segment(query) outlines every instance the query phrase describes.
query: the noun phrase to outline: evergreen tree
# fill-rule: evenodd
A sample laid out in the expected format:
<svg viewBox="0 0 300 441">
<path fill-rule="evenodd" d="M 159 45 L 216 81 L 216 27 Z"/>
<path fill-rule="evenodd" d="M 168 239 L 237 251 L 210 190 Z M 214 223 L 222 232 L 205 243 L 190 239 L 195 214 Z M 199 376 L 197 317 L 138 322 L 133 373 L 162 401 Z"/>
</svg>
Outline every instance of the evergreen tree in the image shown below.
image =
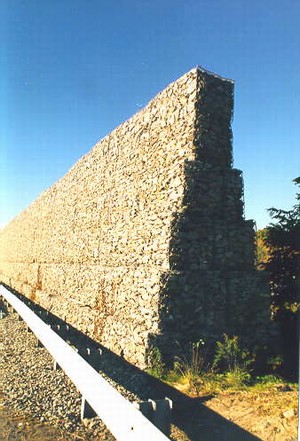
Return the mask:
<svg viewBox="0 0 300 441">
<path fill-rule="evenodd" d="M 300 194 L 296 194 L 297 202 L 290 211 L 273 208 L 269 209 L 270 214 L 274 222 L 267 226 L 264 240 L 269 250 L 269 255 L 267 261 L 263 264 L 269 274 L 271 291 L 271 309 L 272 317 L 279 325 L 281 335 L 284 360 L 284 373 L 290 377 L 295 378 L 298 372 L 299 330 L 299 313 L 300 309 L 299 294 L 300 254 Z M 300 183 L 300 176 L 293 181 L 299 185 Z"/>
</svg>

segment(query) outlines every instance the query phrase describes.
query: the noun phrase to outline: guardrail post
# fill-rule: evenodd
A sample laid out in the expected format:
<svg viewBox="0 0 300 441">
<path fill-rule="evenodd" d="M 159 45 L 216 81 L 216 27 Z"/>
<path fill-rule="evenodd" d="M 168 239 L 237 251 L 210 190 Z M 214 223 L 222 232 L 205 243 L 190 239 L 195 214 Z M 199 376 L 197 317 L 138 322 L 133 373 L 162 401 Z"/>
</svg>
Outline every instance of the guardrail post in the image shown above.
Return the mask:
<svg viewBox="0 0 300 441">
<path fill-rule="evenodd" d="M 96 348 L 92 353 L 91 359 L 91 363 L 96 367 L 98 368 L 101 363 L 102 353 L 102 349 L 100 348 Z"/>
<path fill-rule="evenodd" d="M 87 361 L 90 361 L 92 357 L 92 352 L 90 348 L 86 347 L 87 348 L 79 348 L 77 352 L 78 352 L 79 355 Z"/>
<path fill-rule="evenodd" d="M 152 400 L 150 399 L 147 401 L 139 403 L 135 403 L 135 407 L 139 409 L 143 415 L 147 418 L 163 433 L 168 436 L 170 435 L 171 417 L 171 411 L 173 407 L 172 399 L 167 398 L 160 400 Z"/>
<path fill-rule="evenodd" d="M 95 411 L 94 410 L 84 398 L 85 397 L 82 397 L 81 406 L 81 420 L 88 418 L 89 419 L 94 417 L 97 415 Z"/>
<path fill-rule="evenodd" d="M 138 403 L 134 403 L 134 406 L 150 421 L 154 420 L 153 419 L 153 412 L 154 412 L 152 403 L 149 399 L 148 401 L 146 401 Z"/>
<path fill-rule="evenodd" d="M 37 337 L 36 340 L 36 346 L 39 347 L 43 347 L 43 345 L 39 339 Z"/>
<path fill-rule="evenodd" d="M 148 400 L 152 402 L 154 412 L 153 415 L 153 421 L 152 419 L 153 424 L 161 430 L 165 435 L 169 436 L 170 434 L 171 416 L 171 412 L 173 405 L 172 400 L 166 397 L 165 399 L 161 400 Z"/>
<path fill-rule="evenodd" d="M 53 370 L 61 370 L 61 367 L 60 366 L 54 358 L 53 365 Z"/>
</svg>

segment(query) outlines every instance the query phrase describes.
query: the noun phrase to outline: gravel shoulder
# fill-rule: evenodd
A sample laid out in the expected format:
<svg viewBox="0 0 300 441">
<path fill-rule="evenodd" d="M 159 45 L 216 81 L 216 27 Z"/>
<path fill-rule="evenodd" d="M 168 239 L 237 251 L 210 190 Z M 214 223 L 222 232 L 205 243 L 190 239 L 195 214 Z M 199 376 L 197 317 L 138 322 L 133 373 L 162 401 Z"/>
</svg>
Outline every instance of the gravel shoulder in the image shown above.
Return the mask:
<svg viewBox="0 0 300 441">
<path fill-rule="evenodd" d="M 71 381 L 62 370 L 54 370 L 52 358 L 45 348 L 37 347 L 35 335 L 27 331 L 25 323 L 18 320 L 17 313 L 9 313 L 0 320 L 0 371 L 1 375 L 0 392 L 0 440 L 28 441 L 72 440 L 81 441 L 115 441 L 114 437 L 106 427 L 99 417 L 81 420 L 80 416 L 81 400 L 81 395 Z M 140 402 L 145 400 L 152 394 L 142 375 L 125 375 L 129 388 L 126 388 L 102 372 L 100 373 L 127 399 L 132 402 Z M 122 376 L 120 366 L 113 364 L 113 359 L 104 356 L 103 369 L 107 370 L 106 364 L 110 364 L 110 370 L 116 378 Z M 172 426 L 172 440 L 182 440 L 187 439 L 181 430 Z M 135 391 L 141 390 L 140 394 Z"/>
<path fill-rule="evenodd" d="M 99 418 L 81 421 L 80 416 L 81 395 L 62 370 L 53 370 L 53 361 L 46 349 L 36 346 L 36 340 L 33 334 L 27 331 L 24 322 L 18 320 L 17 314 L 9 314 L 0 321 L 0 349 L 1 359 L 0 363 L 2 400 L 1 401 L 1 412 L 8 420 L 8 415 L 12 414 L 12 419 L 18 419 L 23 415 L 29 426 L 37 428 L 42 432 L 42 422 L 47 439 L 51 439 L 47 433 L 49 425 L 56 428 L 61 439 L 96 440 L 104 440 L 111 441 L 115 440 Z M 21 424 L 19 430 L 23 429 Z"/>
</svg>

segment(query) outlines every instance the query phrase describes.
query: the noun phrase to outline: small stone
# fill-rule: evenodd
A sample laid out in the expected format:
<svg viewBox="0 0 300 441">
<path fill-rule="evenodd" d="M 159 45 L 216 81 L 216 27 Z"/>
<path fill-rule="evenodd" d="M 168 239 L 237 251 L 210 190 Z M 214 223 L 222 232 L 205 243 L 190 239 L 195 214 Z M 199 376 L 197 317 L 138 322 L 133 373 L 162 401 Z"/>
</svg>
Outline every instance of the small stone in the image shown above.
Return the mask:
<svg viewBox="0 0 300 441">
<path fill-rule="evenodd" d="M 288 409 L 290 410 L 285 410 L 287 411 L 283 412 L 283 417 L 288 419 L 293 417 L 295 413 L 294 409 Z"/>
</svg>

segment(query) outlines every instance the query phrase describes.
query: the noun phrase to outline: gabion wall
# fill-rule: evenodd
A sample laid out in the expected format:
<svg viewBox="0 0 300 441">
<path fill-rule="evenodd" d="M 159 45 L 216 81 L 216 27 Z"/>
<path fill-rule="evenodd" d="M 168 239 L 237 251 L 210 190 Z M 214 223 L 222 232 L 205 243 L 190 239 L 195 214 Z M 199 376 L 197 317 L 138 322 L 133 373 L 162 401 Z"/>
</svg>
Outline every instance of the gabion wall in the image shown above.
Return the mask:
<svg viewBox="0 0 300 441">
<path fill-rule="evenodd" d="M 143 109 L 104 138 L 60 180 L 45 192 L 27 209 L 18 216 L 0 233 L 0 274 L 2 281 L 32 299 L 140 367 L 146 367 L 149 347 L 158 346 L 163 354 L 170 358 L 180 353 L 187 343 L 201 338 L 216 339 L 224 332 L 237 333 L 253 340 L 253 326 L 257 327 L 267 309 L 262 312 L 260 292 L 254 267 L 253 223 L 243 219 L 243 187 L 241 172 L 232 168 L 232 142 L 231 123 L 233 103 L 233 83 L 196 67 L 160 93 Z"/>
</svg>

